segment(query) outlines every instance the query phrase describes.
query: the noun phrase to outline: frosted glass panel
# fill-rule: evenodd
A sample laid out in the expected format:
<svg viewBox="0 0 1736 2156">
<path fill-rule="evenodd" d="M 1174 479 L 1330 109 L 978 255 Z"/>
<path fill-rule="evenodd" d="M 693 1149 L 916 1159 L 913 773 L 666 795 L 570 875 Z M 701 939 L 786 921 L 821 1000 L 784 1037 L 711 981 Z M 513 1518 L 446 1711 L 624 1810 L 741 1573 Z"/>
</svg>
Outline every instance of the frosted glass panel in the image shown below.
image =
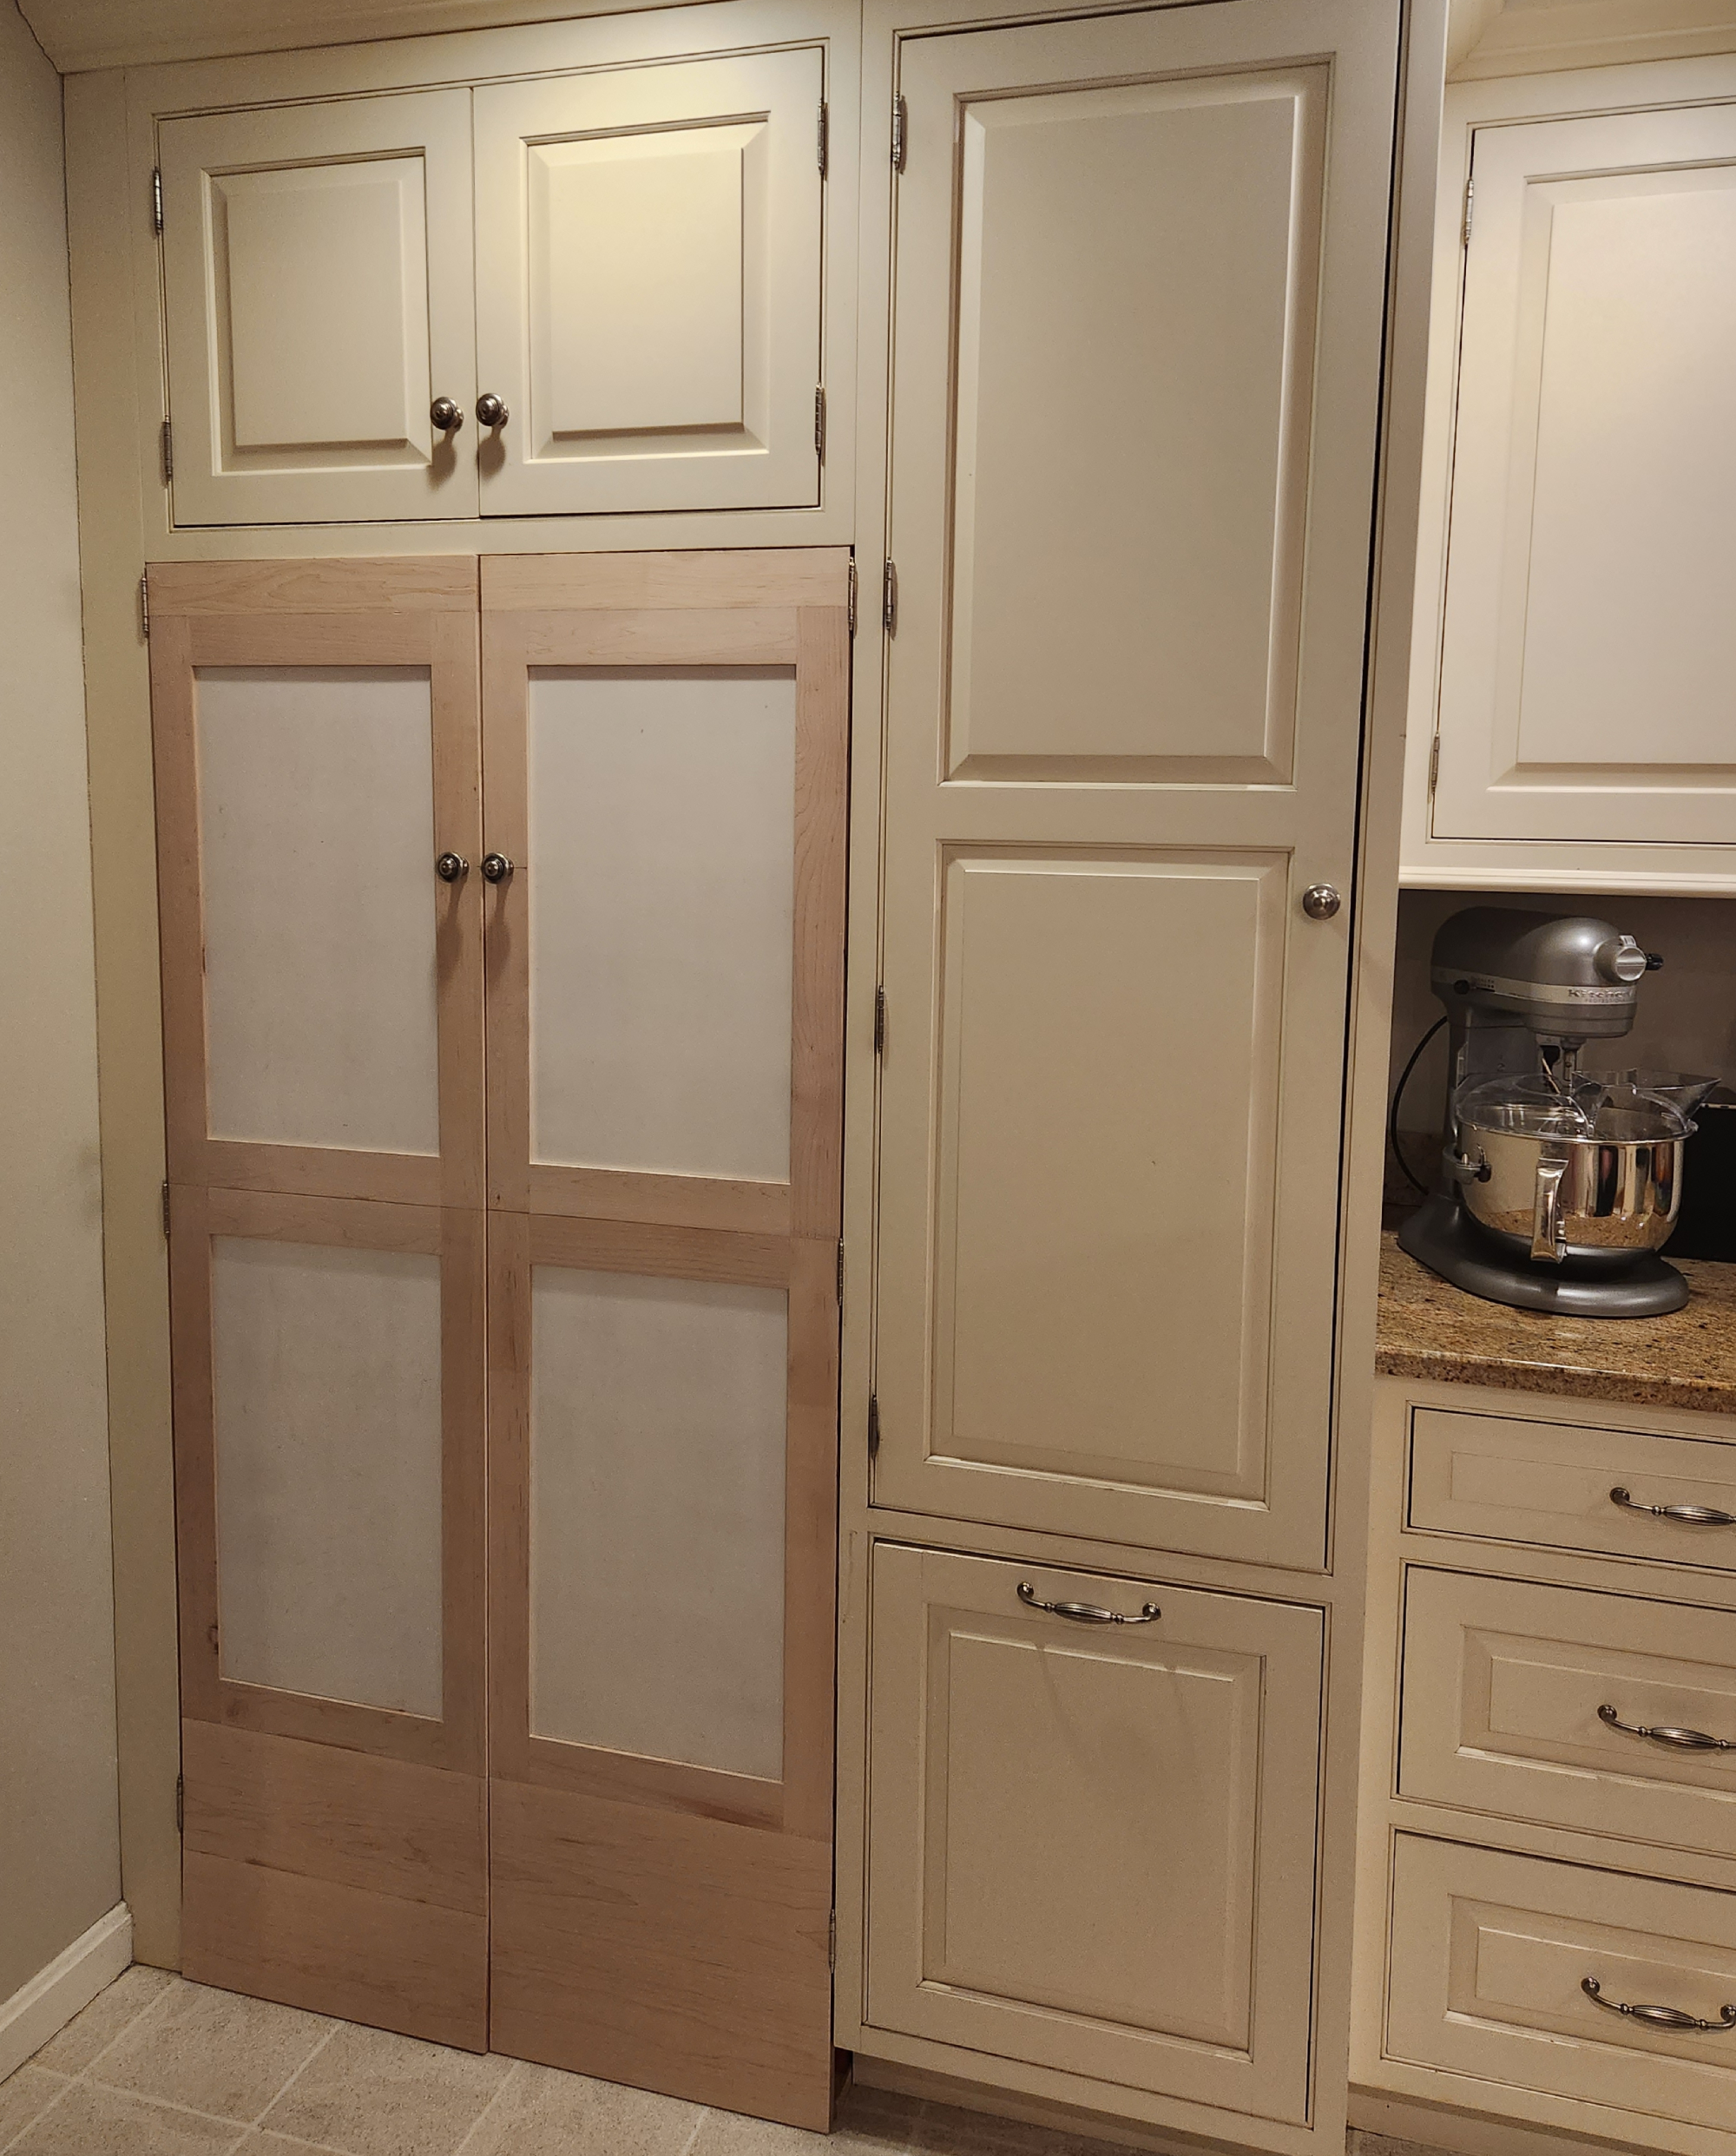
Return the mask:
<svg viewBox="0 0 1736 2156">
<path fill-rule="evenodd" d="M 794 675 L 787 670 L 559 670 L 532 675 L 529 718 L 532 1159 L 550 1163 L 776 1181 L 788 1179 L 794 798 Z"/>
<path fill-rule="evenodd" d="M 438 1153 L 431 687 L 425 669 L 244 668 L 200 671 L 197 736 L 205 923 L 209 1132 L 215 1138 L 425 1154 Z"/>
<path fill-rule="evenodd" d="M 439 1261 L 432 1256 L 220 1239 L 212 1248 L 220 1674 L 232 1680 L 437 1718 L 442 1711 L 441 1329 Z"/>
<path fill-rule="evenodd" d="M 782 1290 L 540 1268 L 532 1272 L 530 1727 L 537 1735 L 773 1779 L 781 1776 L 786 1298 Z"/>
</svg>

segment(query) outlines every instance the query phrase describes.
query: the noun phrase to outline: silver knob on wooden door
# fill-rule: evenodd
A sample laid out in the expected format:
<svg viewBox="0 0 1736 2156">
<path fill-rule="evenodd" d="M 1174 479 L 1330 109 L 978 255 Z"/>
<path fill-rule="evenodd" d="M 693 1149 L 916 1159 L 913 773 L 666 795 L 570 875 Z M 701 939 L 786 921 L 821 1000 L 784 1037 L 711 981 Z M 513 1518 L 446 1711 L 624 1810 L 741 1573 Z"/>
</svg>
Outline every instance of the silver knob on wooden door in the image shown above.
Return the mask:
<svg viewBox="0 0 1736 2156">
<path fill-rule="evenodd" d="M 501 884 L 512 875 L 515 865 L 510 859 L 497 852 L 490 852 L 484 856 L 481 863 L 481 871 L 484 878 L 492 884 Z"/>
<path fill-rule="evenodd" d="M 440 854 L 434 864 L 436 874 L 442 881 L 450 884 L 456 882 L 468 872 L 469 864 L 463 857 L 449 850 Z"/>
<path fill-rule="evenodd" d="M 476 408 L 476 416 L 479 425 L 491 430 L 499 428 L 506 423 L 510 416 L 508 409 L 498 397 L 490 393 L 484 393 L 479 397 Z"/>
<path fill-rule="evenodd" d="M 430 405 L 430 420 L 436 431 L 450 435 L 462 427 L 464 416 L 461 407 L 450 398 L 438 397 Z"/>
<path fill-rule="evenodd" d="M 1322 921 L 1332 918 L 1339 910 L 1342 904 L 1339 891 L 1329 884 L 1318 884 L 1309 887 L 1302 895 L 1301 904 L 1305 914 L 1311 919 Z"/>
</svg>

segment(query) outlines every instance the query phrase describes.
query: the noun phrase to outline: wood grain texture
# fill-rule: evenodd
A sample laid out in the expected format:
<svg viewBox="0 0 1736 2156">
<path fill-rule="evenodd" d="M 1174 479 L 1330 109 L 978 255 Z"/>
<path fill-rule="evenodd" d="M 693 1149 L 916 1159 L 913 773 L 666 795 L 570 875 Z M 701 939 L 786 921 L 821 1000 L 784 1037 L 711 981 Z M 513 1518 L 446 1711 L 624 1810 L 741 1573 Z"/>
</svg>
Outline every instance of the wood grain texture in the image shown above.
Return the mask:
<svg viewBox="0 0 1736 2156">
<path fill-rule="evenodd" d="M 479 1213 L 176 1186 L 171 1191 L 171 1297 L 183 1713 L 189 1719 L 476 1774 L 482 1772 L 485 1686 L 485 1508 L 483 1215 Z M 444 1700 L 442 1719 L 230 1681 L 220 1676 L 217 1594 L 216 1469 L 211 1242 L 219 1236 L 438 1255 L 441 1260 L 443 1633 Z"/>
<path fill-rule="evenodd" d="M 533 1162 L 529 1169 L 529 1206 L 533 1213 L 576 1214 L 589 1219 L 785 1236 L 791 1232 L 791 1194 L 788 1184 L 575 1167 Z"/>
<path fill-rule="evenodd" d="M 796 1234 L 837 1236 L 841 1222 L 845 957 L 849 733 L 849 634 L 843 608 L 804 607 L 798 611 L 794 949 L 792 953 L 791 1167 Z"/>
<path fill-rule="evenodd" d="M 821 2132 L 830 2128 L 832 2076 L 828 1954 L 832 1860 L 826 1845 L 596 1798 L 496 1782 L 491 1791 L 491 1866 L 493 1883 L 492 2046 L 500 2052 Z"/>
<path fill-rule="evenodd" d="M 786 1239 L 769 1235 L 538 1215 L 531 1217 L 529 1237 L 531 1262 L 617 1272 L 782 1286 L 790 1278 L 790 1246 Z"/>
<path fill-rule="evenodd" d="M 481 564 L 482 604 L 486 611 L 551 612 L 575 608 L 603 609 L 845 606 L 850 552 L 838 549 L 745 549 L 729 552 L 634 553 L 483 556 Z"/>
<path fill-rule="evenodd" d="M 537 666 L 750 666 L 792 664 L 798 656 L 795 623 L 789 608 L 648 608 L 524 614 L 518 615 L 528 663 Z"/>
<path fill-rule="evenodd" d="M 182 1725 L 185 1848 L 188 1853 L 223 1858 L 482 1916 L 488 1907 L 486 1785 L 480 1778 L 383 1758 L 332 1746 L 187 1719 Z"/>
<path fill-rule="evenodd" d="M 476 2052 L 488 2048 L 488 1924 L 486 1916 L 189 1850 L 183 1858 L 183 1972 L 190 1980 Z"/>
<path fill-rule="evenodd" d="M 456 555 L 384 560 L 176 562 L 150 564 L 148 574 L 154 634 L 157 619 L 168 616 L 368 612 L 385 608 L 409 612 L 444 611 L 473 615 L 478 601 L 477 561 L 473 555 Z"/>
</svg>

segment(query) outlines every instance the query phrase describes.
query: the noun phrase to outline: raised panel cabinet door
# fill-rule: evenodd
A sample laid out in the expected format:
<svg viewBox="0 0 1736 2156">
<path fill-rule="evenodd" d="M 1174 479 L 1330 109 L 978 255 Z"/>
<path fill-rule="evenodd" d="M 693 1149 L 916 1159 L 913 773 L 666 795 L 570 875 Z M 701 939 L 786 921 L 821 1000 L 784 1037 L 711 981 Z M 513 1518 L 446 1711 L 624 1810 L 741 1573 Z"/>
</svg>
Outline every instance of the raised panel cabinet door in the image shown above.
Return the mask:
<svg viewBox="0 0 1736 2156">
<path fill-rule="evenodd" d="M 905 152 L 896 185 L 888 752 L 875 1500 L 905 1509 L 1246 1559 L 1322 1561 L 1332 1400 L 1339 1142 L 1398 8 L 1335 0 L 1245 0 L 908 40 L 899 52 Z M 1302 892 L 1322 883 L 1343 895 L 1336 917 L 1305 917 Z"/>
<path fill-rule="evenodd" d="M 1157 1582 L 882 1544 L 872 1554 L 867 2020 L 871 2026 L 1254 2116 L 1299 2122 L 1307 2116 L 1316 1792 L 1323 1627 L 1319 1611 Z M 1056 1602 L 1101 1612 L 1097 1622 L 1055 1613 Z"/>
<path fill-rule="evenodd" d="M 477 499 L 474 433 L 436 427 L 430 406 L 444 397 L 468 415 L 475 398 L 470 91 L 459 88 L 167 119 L 158 123 L 174 519 L 181 526 L 475 516 Z"/>
<path fill-rule="evenodd" d="M 504 404 L 507 415 L 480 448 L 483 514 L 693 510 L 811 506 L 818 503 L 823 178 L 815 149 L 825 86 L 825 51 L 817 45 L 479 87 L 476 92 L 478 385 Z"/>
<path fill-rule="evenodd" d="M 477 2049 L 486 2048 L 486 1883 L 483 1861 L 484 1666 L 483 1252 L 480 1211 L 180 1186 L 172 1192 L 171 1279 L 187 1850 L 184 1968 L 193 1978 Z"/>
<path fill-rule="evenodd" d="M 483 1147 L 482 939 L 477 567 L 473 557 L 431 558 L 420 562 L 174 564 L 148 571 L 169 1174 L 175 1183 L 473 1207 L 481 1204 Z"/>
<path fill-rule="evenodd" d="M 1729 508 L 1736 480 L 1736 104 L 1728 102 L 1477 129 L 1473 153 L 1474 214 L 1467 246 L 1431 830 L 1435 837 L 1593 843 L 1729 844 L 1736 824 L 1736 754 L 1727 690 L 1736 660 L 1736 618 L 1728 601 L 1736 559 Z"/>
<path fill-rule="evenodd" d="M 485 938 L 490 1002 L 491 2046 L 497 2051 L 812 2129 L 829 2125 L 833 2080 L 830 1976 L 847 636 L 845 555 L 827 553 L 490 558 L 484 568 L 485 741 L 492 887 Z"/>
</svg>

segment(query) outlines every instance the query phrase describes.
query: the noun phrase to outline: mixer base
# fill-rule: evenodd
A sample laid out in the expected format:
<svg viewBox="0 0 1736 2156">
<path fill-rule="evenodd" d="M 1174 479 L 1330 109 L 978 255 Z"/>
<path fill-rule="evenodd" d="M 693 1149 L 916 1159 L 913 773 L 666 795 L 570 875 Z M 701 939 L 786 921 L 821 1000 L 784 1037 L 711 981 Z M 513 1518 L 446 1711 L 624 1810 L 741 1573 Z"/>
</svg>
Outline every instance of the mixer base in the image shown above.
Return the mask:
<svg viewBox="0 0 1736 2156">
<path fill-rule="evenodd" d="M 1567 1272 L 1509 1259 L 1495 1248 L 1467 1217 L 1453 1196 L 1433 1195 L 1398 1229 L 1399 1247 L 1450 1283 L 1482 1298 L 1519 1307 L 1572 1316 L 1609 1318 L 1634 1318 L 1665 1314 L 1682 1307 L 1689 1298 L 1685 1277 L 1653 1252 L 1638 1253 L 1622 1272 L 1576 1277 Z"/>
</svg>

